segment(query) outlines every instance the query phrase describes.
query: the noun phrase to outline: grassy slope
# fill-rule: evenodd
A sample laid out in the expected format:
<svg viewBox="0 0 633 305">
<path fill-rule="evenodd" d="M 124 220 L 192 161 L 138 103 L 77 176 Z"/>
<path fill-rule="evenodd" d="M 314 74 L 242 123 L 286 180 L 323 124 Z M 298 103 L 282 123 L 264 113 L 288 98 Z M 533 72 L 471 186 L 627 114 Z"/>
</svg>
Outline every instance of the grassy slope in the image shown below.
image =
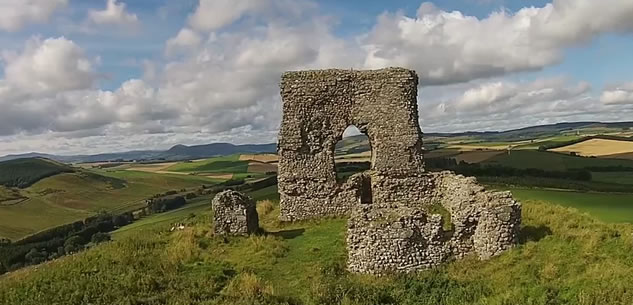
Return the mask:
<svg viewBox="0 0 633 305">
<path fill-rule="evenodd" d="M 239 155 L 232 155 L 230 156 L 218 157 L 197 161 L 185 163 L 185 162 L 174 165 L 165 169 L 166 171 L 181 172 L 191 172 L 214 173 L 246 173 L 248 169 L 248 161 L 239 160 Z"/>
<path fill-rule="evenodd" d="M 508 304 L 633 304 L 633 226 L 604 224 L 566 208 L 534 201 L 524 201 L 522 244 L 517 248 L 491 260 L 483 262 L 470 258 L 412 276 L 387 276 L 379 278 L 346 274 L 336 267 L 345 262 L 344 233 L 345 219 L 335 219 L 281 226 L 275 221 L 278 210 L 262 215 L 262 224 L 268 230 L 276 233 L 258 237 L 221 239 L 210 236 L 210 214 L 204 211 L 191 221 L 185 231 L 166 233 L 169 224 L 141 234 L 133 234 L 83 253 L 48 264 L 44 267 L 26 269 L 0 278 L 0 304 L 208 304 Z M 272 196 L 268 193 L 262 192 L 258 196 Z"/>
<path fill-rule="evenodd" d="M 633 167 L 633 160 L 623 160 L 607 159 L 591 158 L 575 157 L 557 153 L 526 150 L 513 151 L 509 154 L 504 154 L 496 156 L 484 162 L 484 164 L 496 164 L 518 168 L 538 168 L 546 170 L 557 170 L 561 171 L 569 169 L 575 169 L 587 167 L 622 166 L 628 166 Z"/>
<path fill-rule="evenodd" d="M 200 177 L 184 175 L 169 175 L 127 171 L 117 171 L 111 172 L 95 171 L 105 176 L 76 173 L 63 174 L 44 179 L 25 190 L 28 194 L 29 200 L 13 206 L 0 207 L 0 236 L 12 239 L 18 239 L 27 235 L 55 226 L 86 218 L 102 210 L 114 212 L 121 212 L 144 206 L 144 199 L 168 190 L 197 187 L 203 184 L 214 184 L 216 180 Z M 118 185 L 121 180 L 126 180 L 125 187 Z"/>
<path fill-rule="evenodd" d="M 72 171 L 72 168 L 66 165 L 50 160 L 38 158 L 30 158 L 26 159 L 18 159 L 4 162 L 0 162 L 0 185 L 3 185 L 11 187 L 19 187 L 23 188 L 31 185 L 41 179 L 55 175 L 60 173 Z"/>
</svg>

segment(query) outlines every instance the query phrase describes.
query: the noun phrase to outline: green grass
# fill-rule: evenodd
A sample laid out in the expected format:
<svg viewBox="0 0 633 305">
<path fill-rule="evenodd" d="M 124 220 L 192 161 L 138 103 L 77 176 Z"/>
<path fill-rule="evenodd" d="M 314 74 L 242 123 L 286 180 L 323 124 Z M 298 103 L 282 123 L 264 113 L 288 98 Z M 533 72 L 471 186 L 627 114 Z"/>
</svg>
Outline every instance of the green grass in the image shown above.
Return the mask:
<svg viewBox="0 0 633 305">
<path fill-rule="evenodd" d="M 525 150 L 517 150 L 507 154 L 501 154 L 485 161 L 483 164 L 494 165 L 499 165 L 523 169 L 528 168 L 537 168 L 545 170 L 550 170 L 563 171 L 571 169 L 579 169 L 589 167 L 623 166 L 628 167 L 633 167 L 633 160 L 602 159 L 598 158 L 592 158 L 576 157 L 552 152 L 548 152 Z"/>
<path fill-rule="evenodd" d="M 17 187 L 24 188 L 29 186 L 44 178 L 56 175 L 64 172 L 68 172 L 72 171 L 72 168 L 66 165 L 51 160 L 39 158 L 29 158 L 25 159 L 19 159 L 2 162 L 0 162 L 0 185 L 11 187 Z"/>
<path fill-rule="evenodd" d="M 633 194 L 617 194 L 603 193 L 581 192 L 550 190 L 530 189 L 512 189 L 512 193 L 519 201 L 536 200 L 540 200 L 578 209 L 579 211 L 587 213 L 605 222 L 624 222 L 633 223 Z"/>
<path fill-rule="evenodd" d="M 246 173 L 248 169 L 248 161 L 239 161 L 239 155 L 232 155 L 230 156 L 216 157 L 199 161 L 178 163 L 166 169 L 165 171 L 195 173 Z"/>
<path fill-rule="evenodd" d="M 607 183 L 622 184 L 633 185 L 633 172 L 592 172 L 592 180 Z"/>
<path fill-rule="evenodd" d="M 160 223 L 153 229 L 125 236 L 77 255 L 67 257 L 36 268 L 29 268 L 0 277 L 0 304 L 95 304 L 398 304 L 479 304 L 483 305 L 522 304 L 552 305 L 561 304 L 633 304 L 633 226 L 629 224 L 605 224 L 567 208 L 534 200 L 524 200 L 523 205 L 523 220 L 520 246 L 488 261 L 480 261 L 471 257 L 414 275 L 378 277 L 348 274 L 341 267 L 345 261 L 345 219 L 333 219 L 284 225 L 276 222 L 277 209 L 261 216 L 262 224 L 270 234 L 243 238 L 217 238 L 209 234 L 212 226 L 210 212 L 201 212 L 193 219 L 187 220 L 187 229 L 171 233 L 166 231 L 170 222 Z"/>
</svg>

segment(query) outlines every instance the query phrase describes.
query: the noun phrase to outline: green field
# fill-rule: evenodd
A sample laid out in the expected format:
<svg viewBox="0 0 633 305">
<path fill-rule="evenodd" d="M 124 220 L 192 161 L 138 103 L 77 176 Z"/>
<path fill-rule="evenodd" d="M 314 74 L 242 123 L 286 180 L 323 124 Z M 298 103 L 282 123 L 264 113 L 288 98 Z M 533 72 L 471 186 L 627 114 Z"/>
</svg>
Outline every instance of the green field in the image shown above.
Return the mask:
<svg viewBox="0 0 633 305">
<path fill-rule="evenodd" d="M 232 156 L 218 157 L 197 161 L 179 163 L 165 169 L 167 171 L 193 173 L 246 173 L 248 169 L 248 161 L 243 161 L 239 160 L 240 155 L 230 155 Z"/>
<path fill-rule="evenodd" d="M 139 234 L 140 231 L 151 230 L 158 228 L 164 228 L 168 225 L 185 220 L 192 214 L 197 214 L 211 210 L 211 200 L 208 196 L 202 198 L 198 198 L 189 202 L 182 208 L 149 216 L 140 220 L 136 221 L 113 232 L 112 235 L 115 240 L 131 234 Z"/>
<path fill-rule="evenodd" d="M 633 185 L 633 178 L 633 172 L 592 172 L 592 180 L 601 182 L 610 183 Z M 633 189 L 632 185 L 632 191 Z"/>
<path fill-rule="evenodd" d="M 501 154 L 485 161 L 484 164 L 491 165 L 499 165 L 523 169 L 530 168 L 535 168 L 553 171 L 563 171 L 571 169 L 579 169 L 589 167 L 597 167 L 618 166 L 633 167 L 633 160 L 602 159 L 598 158 L 592 158 L 576 157 L 552 152 L 548 152 L 525 150 L 514 150 L 507 154 Z"/>
<path fill-rule="evenodd" d="M 539 200 L 577 209 L 605 222 L 624 222 L 633 223 L 633 194 L 588 193 L 582 192 L 530 189 L 511 189 L 514 196 L 520 201 L 524 201 Z"/>
</svg>

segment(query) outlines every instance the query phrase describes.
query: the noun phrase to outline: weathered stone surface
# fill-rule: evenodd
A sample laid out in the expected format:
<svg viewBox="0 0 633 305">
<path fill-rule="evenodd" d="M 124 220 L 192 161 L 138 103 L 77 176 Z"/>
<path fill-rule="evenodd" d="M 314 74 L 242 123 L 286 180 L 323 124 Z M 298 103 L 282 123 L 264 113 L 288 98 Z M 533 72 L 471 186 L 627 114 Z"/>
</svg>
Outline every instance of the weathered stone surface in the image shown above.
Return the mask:
<svg viewBox="0 0 633 305">
<path fill-rule="evenodd" d="M 329 215 L 351 215 L 347 226 L 348 270 L 362 273 L 408 272 L 435 266 L 445 261 L 473 253 L 484 259 L 499 254 L 516 243 L 521 213 L 520 204 L 513 200 L 510 194 L 488 192 L 473 179 L 447 172 L 426 174 L 422 154 L 422 137 L 418 121 L 417 98 L 417 76 L 414 71 L 397 68 L 369 71 L 332 70 L 287 72 L 282 76 L 281 91 L 284 112 L 279 137 L 279 190 L 281 198 L 280 220 L 289 221 L 316 218 Z M 354 125 L 368 136 L 372 149 L 371 168 L 366 172 L 354 175 L 341 182 L 337 181 L 334 160 L 335 145 L 349 125 Z"/>
<path fill-rule="evenodd" d="M 347 242 L 348 256 L 348 270 L 355 272 L 368 273 L 409 272 L 436 266 L 446 261 L 470 254 L 478 255 L 483 260 L 499 254 L 515 245 L 517 240 L 521 214 L 520 204 L 513 200 L 508 192 L 489 192 L 475 182 L 475 178 L 468 178 L 447 172 L 425 174 L 427 181 L 419 186 L 420 193 L 426 194 L 426 200 L 417 202 L 403 201 L 389 206 L 369 204 L 361 204 L 355 207 L 348 222 Z"/>
<path fill-rule="evenodd" d="M 212 202 L 212 207 L 214 214 L 214 230 L 215 234 L 224 235 L 247 235 L 257 232 L 259 226 L 255 200 L 244 194 L 236 191 L 228 190 L 216 195 Z"/>
</svg>

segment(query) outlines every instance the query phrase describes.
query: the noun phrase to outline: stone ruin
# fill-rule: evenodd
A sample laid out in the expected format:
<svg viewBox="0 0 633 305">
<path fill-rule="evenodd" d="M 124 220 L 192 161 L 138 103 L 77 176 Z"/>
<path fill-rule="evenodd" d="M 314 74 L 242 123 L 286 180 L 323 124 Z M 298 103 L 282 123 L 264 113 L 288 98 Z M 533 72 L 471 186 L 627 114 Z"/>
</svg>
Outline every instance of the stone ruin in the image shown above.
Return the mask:
<svg viewBox="0 0 633 305">
<path fill-rule="evenodd" d="M 291 221 L 350 214 L 347 236 L 348 269 L 353 272 L 371 273 L 408 272 L 432 267 L 448 260 L 474 253 L 484 260 L 516 245 L 521 216 L 521 207 L 508 192 L 488 192 L 473 179 L 447 172 L 433 173 L 425 172 L 423 156 L 422 135 L 419 124 L 417 104 L 418 77 L 414 71 L 400 68 L 390 68 L 374 71 L 329 70 L 287 72 L 283 74 L 280 87 L 283 104 L 283 115 L 279 138 L 279 165 L 280 221 Z M 360 131 L 368 136 L 371 147 L 371 169 L 339 181 L 335 168 L 335 146 L 349 125 L 355 125 Z"/>
<path fill-rule="evenodd" d="M 245 194 L 232 190 L 228 190 L 217 194 L 212 201 L 212 207 L 214 214 L 214 233 L 220 235 L 249 235 L 257 232 L 259 228 L 258 214 L 256 208 L 256 204 L 254 200 Z"/>
</svg>

